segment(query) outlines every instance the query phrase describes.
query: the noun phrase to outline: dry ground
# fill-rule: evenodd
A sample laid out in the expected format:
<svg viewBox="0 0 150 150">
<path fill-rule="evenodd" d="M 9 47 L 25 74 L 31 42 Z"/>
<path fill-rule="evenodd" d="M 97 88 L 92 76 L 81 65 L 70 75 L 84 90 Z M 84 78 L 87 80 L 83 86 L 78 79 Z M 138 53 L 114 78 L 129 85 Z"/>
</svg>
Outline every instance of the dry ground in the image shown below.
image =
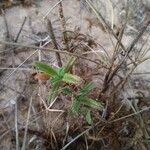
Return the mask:
<svg viewBox="0 0 150 150">
<path fill-rule="evenodd" d="M 149 113 L 150 99 L 150 68 L 150 49 L 149 45 L 150 41 L 150 2 L 145 0 L 121 1 L 117 0 L 113 1 L 109 0 L 92 0 L 92 3 L 101 14 L 97 13 L 88 2 L 88 0 L 63 0 L 62 2 L 57 0 L 14 0 L 10 1 L 0 1 L 1 14 L 0 19 L 0 150 L 26 149 L 45 150 L 57 149 L 82 150 L 88 149 L 95 150 L 146 150 L 150 149 L 150 117 Z M 57 43 L 58 50 L 70 52 L 67 54 L 60 53 L 61 59 L 63 65 L 70 59 L 71 55 L 78 55 L 77 60 L 75 65 L 73 66 L 72 73 L 82 77 L 86 83 L 92 81 L 94 84 L 94 89 L 89 93 L 89 97 L 96 99 L 104 105 L 104 110 L 100 112 L 93 109 L 93 123 L 91 126 L 86 123 L 85 119 L 81 116 L 72 117 L 67 114 L 71 104 L 71 100 L 62 94 L 59 95 L 53 105 L 48 108 L 48 92 L 50 88 L 49 81 L 38 81 L 33 77 L 38 71 L 34 68 L 33 63 L 36 60 L 43 61 L 55 67 L 58 67 L 56 54 L 52 51 L 56 49 L 51 36 L 51 30 L 49 29 L 48 20 L 52 22 L 53 30 Z M 61 8 L 61 2 L 64 7 Z"/>
</svg>

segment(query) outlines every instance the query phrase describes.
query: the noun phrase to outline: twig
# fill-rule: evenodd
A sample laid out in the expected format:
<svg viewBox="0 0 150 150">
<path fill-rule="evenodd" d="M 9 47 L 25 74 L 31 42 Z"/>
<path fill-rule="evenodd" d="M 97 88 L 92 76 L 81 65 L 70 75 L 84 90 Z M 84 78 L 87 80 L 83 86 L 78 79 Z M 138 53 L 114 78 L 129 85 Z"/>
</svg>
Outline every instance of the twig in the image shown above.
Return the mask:
<svg viewBox="0 0 150 150">
<path fill-rule="evenodd" d="M 0 141 L 3 137 L 4 139 L 4 135 L 5 136 L 10 132 L 16 129 L 14 128 L 16 127 L 12 128 L 8 130 L 0 136 Z M 37 118 L 30 121 L 29 124 L 30 124 L 39 119 L 40 119 L 39 115 Z M 25 126 L 22 126 L 22 128 L 25 128 Z"/>
<path fill-rule="evenodd" d="M 13 70 L 18 69 L 16 68 L 15 68 L 9 67 L 11 68 L 7 67 L 9 68 L 5 67 L 0 67 L 0 70 Z M 19 69 L 17 70 L 24 71 L 33 71 L 35 69 L 27 68 L 18 68 Z"/>
<path fill-rule="evenodd" d="M 43 19 L 47 18 L 47 17 L 49 14 L 57 5 L 63 1 L 64 0 L 61 0 L 57 2 L 46 14 L 43 18 Z"/>
<path fill-rule="evenodd" d="M 66 48 L 67 51 L 69 51 L 68 38 L 67 39 L 66 26 L 66 22 L 64 17 L 63 8 L 62 2 L 60 2 L 59 5 L 59 15 L 61 20 L 63 32 L 63 38 Z"/>
<path fill-rule="evenodd" d="M 109 0 L 109 2 L 111 9 L 111 28 L 113 31 L 114 25 L 114 12 L 113 5 L 111 0 Z"/>
<path fill-rule="evenodd" d="M 18 108 L 17 104 L 18 106 L 17 102 L 18 103 L 16 99 L 15 108 L 15 124 L 16 138 L 16 150 L 19 150 L 19 139 L 18 126 Z"/>
<path fill-rule="evenodd" d="M 136 112 L 137 113 L 133 113 L 122 117 L 111 121 L 104 123 L 106 122 L 102 123 L 100 124 L 103 124 L 102 128 L 103 126 L 104 128 L 104 125 L 110 124 L 124 119 L 128 118 L 143 112 L 150 110 L 150 107 L 148 107 L 146 108 L 141 110 Z M 61 150 L 64 150 L 79 138 L 86 133 L 92 129 L 93 129 L 94 126 L 90 126 L 92 127 L 90 127 L 77 136 L 71 141 L 62 148 Z M 97 126 L 97 125 L 101 123 L 97 123 L 95 126 Z"/>
<path fill-rule="evenodd" d="M 10 39 L 10 35 L 9 31 L 8 24 L 5 14 L 5 12 L 2 8 L 2 14 L 3 12 L 4 19 L 6 30 L 6 38 L 7 40 Z"/>
<path fill-rule="evenodd" d="M 43 99 L 39 93 L 38 95 L 44 106 L 46 110 L 48 110 L 50 112 L 65 112 L 62 110 L 54 109 L 50 109 L 49 105 L 48 107 L 45 101 Z"/>
<path fill-rule="evenodd" d="M 140 124 L 142 129 L 143 129 L 144 135 L 145 138 L 148 139 L 150 138 L 148 131 L 146 127 L 143 119 L 141 113 L 139 113 Z M 131 105 L 133 109 L 133 111 L 137 112 L 138 110 L 139 112 L 139 109 L 136 102 L 134 100 L 133 103 L 134 103 L 133 106 L 132 105 L 130 101 L 129 101 Z"/>
<path fill-rule="evenodd" d="M 126 51 L 125 47 L 123 45 L 120 40 L 119 40 L 117 36 L 114 32 L 109 26 L 103 17 L 100 12 L 98 12 L 94 6 L 89 0 L 85 0 L 86 2 L 96 15 L 99 21 L 101 22 L 101 19 L 105 25 L 108 30 L 109 28 L 109 30 L 118 42 L 123 50 Z"/>
<path fill-rule="evenodd" d="M 24 133 L 24 138 L 22 146 L 22 150 L 23 150 L 27 149 L 25 148 L 26 146 L 26 142 L 28 129 L 29 122 L 30 114 L 32 106 L 32 96 L 31 98 L 28 111 L 27 119 Z"/>
<path fill-rule="evenodd" d="M 150 21 L 148 21 L 144 27 L 142 29 L 137 36 L 133 41 L 129 47 L 128 46 L 127 53 L 130 53 L 132 49 L 133 49 L 135 45 L 141 37 L 146 30 L 150 24 Z"/>
<path fill-rule="evenodd" d="M 66 53 L 62 51 L 62 52 L 60 50 L 47 48 L 39 47 L 33 45 L 23 44 L 12 42 L 11 42 L 0 40 L 0 44 L 4 44 L 8 45 L 22 47 L 29 48 L 31 48 L 27 50 L 33 49 L 37 49 L 46 50 L 53 52 L 57 52 L 64 53 Z M 1 53 L 6 51 L 0 51 L 0 53 Z"/>
<path fill-rule="evenodd" d="M 126 49 L 120 40 L 111 28 L 105 20 L 101 13 L 97 11 L 97 10 L 94 6 L 89 0 L 85 0 L 86 2 L 90 7 L 96 15 L 98 19 L 100 22 L 101 24 L 101 19 L 105 25 L 104 27 L 108 29 L 108 30 L 114 37 L 117 41 L 124 52 L 126 53 L 127 50 Z M 124 58 L 128 57 L 132 62 L 132 58 L 131 60 L 130 55 L 129 57 L 127 52 L 127 56 Z"/>
<path fill-rule="evenodd" d="M 150 23 L 150 21 L 148 22 L 147 23 L 145 26 L 133 41 L 130 46 L 129 46 L 123 59 L 122 60 L 116 67 L 110 75 L 108 74 L 109 75 L 107 81 L 106 79 L 106 83 L 105 83 L 107 86 L 105 86 L 105 87 L 102 91 L 102 93 L 106 91 L 106 88 L 107 90 L 108 85 L 113 78 L 119 69 L 125 61 L 128 55 L 131 51 L 140 38 L 143 34 L 149 25 Z M 137 64 L 135 64 L 134 66 L 136 69 L 137 65 Z M 100 99 L 100 94 L 99 97 Z"/>
<path fill-rule="evenodd" d="M 55 36 L 55 33 L 54 35 L 52 24 L 50 20 L 48 18 L 47 22 L 48 20 L 47 24 L 48 22 L 48 30 L 51 38 L 54 45 L 55 49 L 59 49 L 58 46 Z M 57 51 L 56 53 L 56 57 L 57 61 L 59 67 L 62 67 L 62 63 L 60 55 Z"/>
<path fill-rule="evenodd" d="M 87 129 L 83 132 L 77 136 L 71 141 L 62 148 L 61 150 L 64 150 L 70 145 L 83 135 L 87 132 L 93 128 L 91 127 Z"/>
<path fill-rule="evenodd" d="M 11 76 L 17 71 L 17 69 L 21 67 L 29 58 L 35 54 L 37 54 L 35 53 L 39 50 L 37 50 L 35 51 L 24 60 L 19 66 L 15 69 L 3 80 L 3 84 L 8 81 Z"/>
<path fill-rule="evenodd" d="M 27 17 L 25 17 L 20 29 L 14 41 L 15 42 L 17 42 L 21 33 L 23 28 L 26 21 Z"/>
<path fill-rule="evenodd" d="M 31 46 L 24 44 L 20 44 L 12 42 L 1 41 L 0 39 L 0 44 L 12 45 L 17 46 L 24 47 L 32 49 L 39 49 L 47 51 L 56 52 L 68 55 L 77 57 L 78 58 L 84 59 L 92 62 L 96 64 L 100 65 L 102 64 L 98 62 L 83 56 L 82 57 L 83 54 L 80 55 L 68 52 L 69 51 L 62 51 L 54 49 L 44 48 L 43 47 Z M 102 67 L 106 68 L 108 67 L 104 66 Z M 0 52 L 2 52 L 1 50 Z M 4 50 L 3 52 L 5 52 Z"/>
<path fill-rule="evenodd" d="M 39 49 L 36 49 L 33 53 L 26 58 L 21 64 L 8 75 L 8 77 L 7 77 L 3 80 L 3 84 L 9 80 L 9 79 L 17 70 L 19 68 L 31 57 L 35 54 L 37 54 L 35 53 L 39 51 Z M 49 43 L 46 43 L 42 46 L 45 46 Z M 16 42 L 15 44 L 17 44 Z"/>
<path fill-rule="evenodd" d="M 125 119 L 133 116 L 139 114 L 143 112 L 148 111 L 150 110 L 150 107 L 148 107 L 146 108 L 141 110 L 134 113 L 132 113 L 130 114 L 117 119 L 111 120 L 113 121 L 109 121 L 108 123 L 112 123 Z"/>
<path fill-rule="evenodd" d="M 63 140 L 63 147 L 65 144 L 66 140 L 68 136 L 69 128 L 69 124 L 70 123 L 66 122 L 66 131 L 65 136 Z"/>
</svg>

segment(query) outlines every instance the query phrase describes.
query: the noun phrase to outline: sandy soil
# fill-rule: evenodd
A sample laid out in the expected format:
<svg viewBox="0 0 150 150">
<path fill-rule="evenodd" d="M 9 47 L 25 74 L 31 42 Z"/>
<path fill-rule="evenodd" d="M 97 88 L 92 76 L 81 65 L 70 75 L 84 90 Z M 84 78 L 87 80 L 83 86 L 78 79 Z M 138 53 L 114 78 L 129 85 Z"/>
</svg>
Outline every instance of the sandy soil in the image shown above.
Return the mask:
<svg viewBox="0 0 150 150">
<path fill-rule="evenodd" d="M 33 65 L 33 61 L 38 60 L 43 60 L 54 66 L 57 66 L 55 54 L 47 51 L 34 50 L 31 48 L 24 48 L 1 44 L 0 47 L 0 84 L 1 82 L 0 91 L 0 142 L 1 143 L 0 149 L 15 149 L 15 143 L 16 131 L 15 133 L 16 123 L 19 133 L 19 142 L 22 143 L 24 134 L 24 130 L 26 130 L 26 122 L 30 110 L 30 119 L 28 138 L 28 149 L 32 149 L 32 148 L 44 150 L 47 146 L 45 146 L 45 139 L 49 139 L 52 138 L 55 144 L 55 135 L 60 138 L 60 142 L 62 137 L 65 136 L 67 126 L 66 115 L 61 112 L 50 112 L 40 113 L 45 110 L 42 102 L 47 100 L 49 85 L 48 81 L 46 82 L 39 82 L 35 80 L 32 75 L 35 71 Z M 58 1 L 56 0 L 41 0 L 33 1 L 32 5 L 28 7 L 19 4 L 14 6 L 13 4 L 5 8 L 0 17 L 0 40 L 4 41 L 15 42 L 20 44 L 33 45 L 53 48 L 52 45 L 51 39 L 48 34 L 46 18 L 50 19 L 52 23 L 56 38 L 60 46 L 63 47 L 62 34 L 62 28 L 58 10 L 59 12 L 58 6 L 54 7 Z M 90 9 L 78 0 L 64 0 L 63 7 L 67 25 L 67 30 L 83 34 L 92 39 L 104 47 L 111 58 L 114 48 L 113 42 L 116 40 L 109 34 L 103 30 L 103 25 L 98 23 L 98 20 Z M 150 26 L 135 49 L 135 51 L 140 48 L 142 42 L 146 42 L 144 46 L 147 52 L 144 58 L 148 59 L 138 67 L 129 81 L 128 88 L 121 92 L 121 96 L 128 97 L 135 97 L 139 91 L 147 98 L 146 105 L 142 105 L 140 108 L 147 107 L 150 103 L 149 99 L 150 95 L 149 91 L 150 69 L 149 70 L 150 63 L 149 59 L 150 55 L 149 46 L 150 40 L 149 36 L 150 30 Z M 149 17 L 150 2 L 145 0 L 141 3 L 137 0 L 137 5 L 133 5 L 128 24 L 127 25 L 126 33 L 123 38 L 122 42 L 127 48 Z M 116 0 L 112 3 L 108 0 L 102 0 L 99 2 L 93 1 L 100 10 L 106 20 L 111 26 L 112 21 L 114 25 L 114 31 L 117 32 L 117 29 L 121 26 L 121 22 L 124 17 L 124 8 L 125 2 L 120 2 Z M 69 100 L 63 101 L 59 98 L 53 106 L 53 109 L 67 109 L 70 102 Z M 88 66 L 91 70 L 85 69 L 85 62 L 78 63 L 87 76 L 94 70 L 95 66 L 87 62 Z M 103 84 L 100 80 L 98 83 L 98 78 L 94 76 L 92 80 L 97 88 Z M 143 134 L 140 128 L 136 133 L 135 139 L 142 139 Z M 20 35 L 17 41 L 15 40 L 26 17 L 26 20 Z M 94 48 L 103 54 L 103 48 L 100 46 Z M 70 126 L 74 126 L 70 129 L 76 128 L 71 119 Z M 150 124 L 150 118 L 146 115 L 145 119 Z M 51 133 L 52 137 L 47 137 L 46 132 Z M 126 129 L 120 129 L 120 134 L 125 132 Z M 84 44 L 87 44 L 88 39 L 83 39 Z M 80 121 L 76 120 L 74 123 L 80 125 Z M 128 103 L 127 105 L 127 111 L 131 110 Z M 70 135 L 67 142 L 74 138 Z M 78 45 L 78 41 L 72 41 Z M 62 56 L 63 60 L 65 60 L 66 56 Z M 135 143 L 134 139 L 130 144 Z M 144 150 L 145 146 L 141 144 Z M 41 45 L 46 42 L 48 44 Z M 84 76 L 79 70 L 79 73 Z M 104 72 L 102 72 L 102 77 Z M 31 110 L 29 109 L 31 105 Z"/>
</svg>

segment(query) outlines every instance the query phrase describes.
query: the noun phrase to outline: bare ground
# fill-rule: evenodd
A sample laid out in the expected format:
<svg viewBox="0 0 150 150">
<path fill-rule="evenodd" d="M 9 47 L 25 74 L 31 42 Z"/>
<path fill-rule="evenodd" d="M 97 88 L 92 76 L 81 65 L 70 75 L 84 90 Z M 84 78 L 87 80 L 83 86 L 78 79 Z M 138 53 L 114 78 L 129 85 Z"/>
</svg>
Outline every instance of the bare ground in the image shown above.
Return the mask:
<svg viewBox="0 0 150 150">
<path fill-rule="evenodd" d="M 150 29 L 149 24 L 142 34 L 142 31 L 149 20 L 149 9 L 150 4 L 149 1 L 144 1 L 136 0 L 135 3 L 129 0 L 128 19 L 126 24 L 125 14 L 127 10 L 127 5 L 126 1 L 122 2 L 116 1 L 92 1 L 105 19 L 107 24 L 96 16 L 90 6 L 83 1 L 68 1 L 66 0 L 62 1 L 65 20 L 65 25 L 67 34 L 68 50 L 64 38 L 64 26 L 62 26 L 63 20 L 60 16 L 60 7 L 56 0 L 52 1 L 45 0 L 41 1 L 17 1 L 13 0 L 12 2 L 0 1 L 1 12 L 0 21 L 0 87 L 0 149 L 4 150 L 11 149 L 42 149 L 55 149 L 71 149 L 114 150 L 142 150 L 146 150 L 150 149 L 150 117 L 149 112 L 150 100 L 149 67 L 150 63 L 149 58 L 150 54 L 149 49 L 149 33 Z M 51 20 L 59 50 L 65 51 L 67 50 L 72 54 L 81 55 L 91 60 L 87 60 L 78 57 L 77 61 L 72 70 L 73 73 L 83 78 L 85 82 L 94 82 L 94 90 L 88 94 L 92 98 L 97 99 L 104 104 L 104 110 L 101 112 L 93 110 L 93 126 L 88 125 L 82 116 L 71 117 L 67 114 L 72 100 L 60 93 L 52 107 L 48 108 L 48 92 L 50 88 L 49 81 L 39 81 L 35 80 L 34 76 L 38 71 L 34 68 L 33 63 L 35 60 L 44 61 L 53 66 L 58 68 L 56 54 L 48 49 L 56 49 L 53 44 L 49 31 L 47 20 Z M 126 59 L 121 45 L 118 46 L 115 36 L 116 35 L 122 39 L 119 39 L 122 43 L 126 50 L 131 50 Z M 61 59 L 64 65 L 69 59 L 71 55 L 61 54 Z M 125 60 L 120 66 L 119 64 L 124 58 Z M 132 42 L 139 36 L 138 41 Z M 125 32 L 122 31 L 125 24 Z M 135 44 L 132 49 L 131 45 Z M 119 69 L 115 70 L 118 65 Z M 112 30 L 116 34 L 113 35 Z"/>
</svg>

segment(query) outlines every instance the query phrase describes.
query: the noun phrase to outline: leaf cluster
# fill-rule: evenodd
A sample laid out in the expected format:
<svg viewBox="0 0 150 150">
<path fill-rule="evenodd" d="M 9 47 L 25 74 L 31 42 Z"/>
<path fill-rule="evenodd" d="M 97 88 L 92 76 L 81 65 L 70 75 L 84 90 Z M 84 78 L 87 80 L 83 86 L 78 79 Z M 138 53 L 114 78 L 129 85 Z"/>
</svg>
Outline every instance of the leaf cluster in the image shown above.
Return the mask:
<svg viewBox="0 0 150 150">
<path fill-rule="evenodd" d="M 58 69 L 55 69 L 47 64 L 48 63 L 40 62 L 35 62 L 34 64 L 37 68 L 45 73 L 46 73 L 51 77 L 50 82 L 52 84 L 52 88 L 50 90 L 50 94 L 49 98 L 51 102 L 52 102 L 59 93 L 60 92 L 62 92 L 67 95 L 73 98 L 73 100 L 71 108 L 71 112 L 73 115 L 78 114 L 78 113 L 83 115 L 88 123 L 91 124 L 92 122 L 91 112 L 90 108 L 101 109 L 102 109 L 103 106 L 95 100 L 87 97 L 86 95 L 92 90 L 93 86 L 93 84 L 91 83 L 85 84 L 82 88 L 78 93 L 73 92 L 69 86 L 67 87 L 61 87 L 63 82 L 70 84 L 79 85 L 82 81 L 82 79 L 80 77 L 69 73 L 69 71 L 72 66 L 74 62 L 74 59 L 71 59 L 71 60 L 66 67 L 62 67 Z"/>
</svg>

